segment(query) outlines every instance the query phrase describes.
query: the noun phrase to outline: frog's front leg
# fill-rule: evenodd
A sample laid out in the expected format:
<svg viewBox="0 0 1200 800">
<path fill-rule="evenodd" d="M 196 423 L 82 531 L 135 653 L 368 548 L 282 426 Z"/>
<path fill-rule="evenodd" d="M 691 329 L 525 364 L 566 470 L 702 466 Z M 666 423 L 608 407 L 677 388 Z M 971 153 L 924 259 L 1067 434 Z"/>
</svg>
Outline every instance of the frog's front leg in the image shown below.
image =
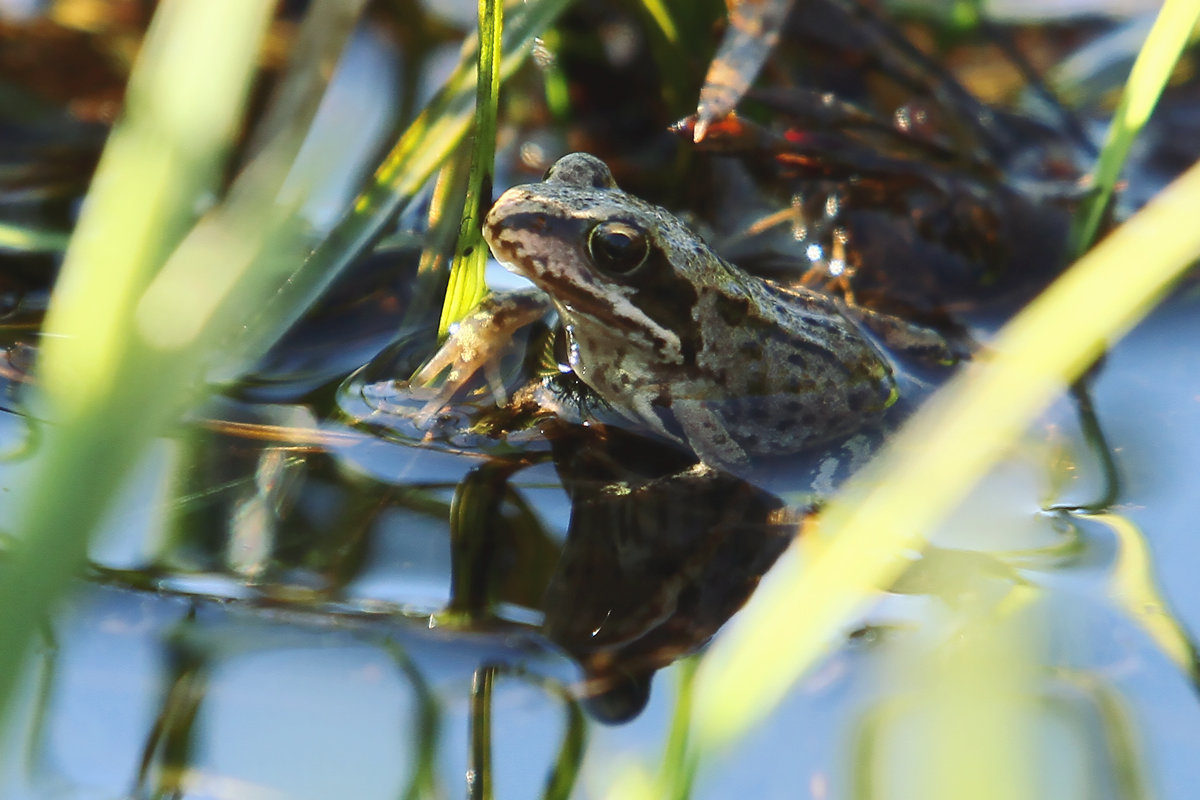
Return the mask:
<svg viewBox="0 0 1200 800">
<path fill-rule="evenodd" d="M 410 381 L 410 386 L 428 386 L 445 371 L 445 379 L 416 416 L 418 424 L 425 426 L 479 370 L 483 370 L 499 406 L 503 406 L 507 399 L 498 368 L 500 358 L 518 330 L 546 316 L 554 307 L 546 293 L 536 289 L 490 293 L 473 311 L 451 328 L 450 335 L 424 366 L 413 375 Z"/>
<path fill-rule="evenodd" d="M 704 464 L 717 467 L 735 466 L 748 462 L 748 455 L 739 443 L 730 435 L 726 421 L 714 409 L 711 403 L 701 399 L 689 398 L 675 398 L 672 402 L 674 419 L 682 430 L 686 443 Z"/>
</svg>

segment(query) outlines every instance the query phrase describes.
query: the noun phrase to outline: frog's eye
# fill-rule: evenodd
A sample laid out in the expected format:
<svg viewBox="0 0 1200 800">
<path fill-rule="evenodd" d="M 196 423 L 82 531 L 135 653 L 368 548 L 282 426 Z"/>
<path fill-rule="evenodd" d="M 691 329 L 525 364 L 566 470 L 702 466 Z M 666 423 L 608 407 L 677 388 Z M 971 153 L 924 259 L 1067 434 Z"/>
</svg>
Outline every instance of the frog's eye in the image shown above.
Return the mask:
<svg viewBox="0 0 1200 800">
<path fill-rule="evenodd" d="M 608 273 L 618 275 L 627 275 L 633 272 L 645 262 L 650 252 L 650 243 L 644 231 L 636 226 L 621 222 L 605 222 L 594 227 L 588 236 L 587 245 L 588 254 L 595 266 Z"/>
</svg>

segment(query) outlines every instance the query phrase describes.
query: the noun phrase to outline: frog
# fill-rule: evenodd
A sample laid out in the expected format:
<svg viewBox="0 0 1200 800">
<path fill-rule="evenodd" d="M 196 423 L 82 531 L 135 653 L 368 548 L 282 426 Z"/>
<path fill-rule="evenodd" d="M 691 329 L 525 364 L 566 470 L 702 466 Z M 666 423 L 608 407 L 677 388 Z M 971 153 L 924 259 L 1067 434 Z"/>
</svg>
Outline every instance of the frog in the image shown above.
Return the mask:
<svg viewBox="0 0 1200 800">
<path fill-rule="evenodd" d="M 720 256 L 702 237 L 669 211 L 621 190 L 605 162 L 589 153 L 571 153 L 556 161 L 540 182 L 512 187 L 500 196 L 483 221 L 483 235 L 496 259 L 507 269 L 528 279 L 536 288 L 488 298 L 411 380 L 415 386 L 448 372 L 443 387 L 426 408 L 433 414 L 475 372 L 488 366 L 513 329 L 553 309 L 558 315 L 566 345 L 566 366 L 626 424 L 694 454 L 701 463 L 717 467 L 744 464 L 756 457 L 793 454 L 844 438 L 879 421 L 899 399 L 896 371 L 872 331 L 879 329 L 877 315 L 854 309 L 841 299 L 801 286 L 787 287 L 750 274 Z"/>
</svg>

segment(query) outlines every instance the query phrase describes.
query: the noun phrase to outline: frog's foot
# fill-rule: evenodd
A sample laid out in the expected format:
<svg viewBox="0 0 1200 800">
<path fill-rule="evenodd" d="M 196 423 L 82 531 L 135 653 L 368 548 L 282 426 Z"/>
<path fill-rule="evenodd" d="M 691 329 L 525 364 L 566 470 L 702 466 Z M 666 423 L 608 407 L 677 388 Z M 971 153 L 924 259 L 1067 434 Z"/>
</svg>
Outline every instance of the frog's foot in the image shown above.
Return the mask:
<svg viewBox="0 0 1200 800">
<path fill-rule="evenodd" d="M 426 387 L 433 393 L 415 417 L 417 424 L 425 428 L 449 402 L 454 395 L 466 386 L 474 375 L 482 369 L 498 407 L 507 404 L 507 395 L 499 369 L 499 361 L 517 330 L 545 316 L 552 308 L 552 303 L 542 291 L 530 290 L 494 293 L 484 298 L 474 310 L 452 328 L 449 337 L 425 365 L 411 377 L 411 387 Z M 445 377 L 439 386 L 433 387 L 432 382 L 445 371 Z"/>
<path fill-rule="evenodd" d="M 847 314 L 864 328 L 874 334 L 887 349 L 899 355 L 906 356 L 925 363 L 952 366 L 969 355 L 969 347 L 957 346 L 944 335 L 935 329 L 861 306 L 848 304 L 843 307 Z"/>
</svg>

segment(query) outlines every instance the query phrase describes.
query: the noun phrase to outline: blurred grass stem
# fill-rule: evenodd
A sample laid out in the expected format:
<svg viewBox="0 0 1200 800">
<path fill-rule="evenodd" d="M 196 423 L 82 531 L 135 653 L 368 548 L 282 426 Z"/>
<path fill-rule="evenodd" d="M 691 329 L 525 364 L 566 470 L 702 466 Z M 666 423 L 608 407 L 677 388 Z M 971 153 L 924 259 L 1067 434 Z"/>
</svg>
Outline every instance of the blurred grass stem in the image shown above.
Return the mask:
<svg viewBox="0 0 1200 800">
<path fill-rule="evenodd" d="M 1195 225 L 1195 209 L 1200 206 L 1200 165 L 1195 165 L 1147 206 L 1086 255 L 1000 332 L 986 359 L 969 366 L 920 410 L 878 458 L 855 476 L 770 573 L 740 618 L 716 641 L 699 668 L 695 698 L 696 741 L 701 752 L 722 747 L 741 736 L 768 713 L 802 674 L 839 642 L 855 614 L 896 580 L 934 527 L 1023 432 L 1039 411 L 1131 326 L 1200 253 L 1200 226 Z M 808 569 L 804 564 L 806 552 L 812 555 Z"/>
<path fill-rule="evenodd" d="M 36 626 L 84 560 L 88 534 L 98 523 L 123 484 L 123 477 L 174 410 L 181 394 L 158 369 L 162 359 L 142 360 L 153 344 L 133 335 L 134 310 L 144 287 L 192 223 L 197 210 L 212 199 L 241 116 L 258 52 L 274 3 L 269 0 L 164 0 L 156 14 L 128 87 L 125 115 L 112 132 L 68 250 L 48 314 L 38 368 L 41 408 L 48 423 L 44 443 L 31 466 L 32 485 L 16 522 L 17 545 L 0 570 L 0 704 L 6 707 Z"/>
</svg>

